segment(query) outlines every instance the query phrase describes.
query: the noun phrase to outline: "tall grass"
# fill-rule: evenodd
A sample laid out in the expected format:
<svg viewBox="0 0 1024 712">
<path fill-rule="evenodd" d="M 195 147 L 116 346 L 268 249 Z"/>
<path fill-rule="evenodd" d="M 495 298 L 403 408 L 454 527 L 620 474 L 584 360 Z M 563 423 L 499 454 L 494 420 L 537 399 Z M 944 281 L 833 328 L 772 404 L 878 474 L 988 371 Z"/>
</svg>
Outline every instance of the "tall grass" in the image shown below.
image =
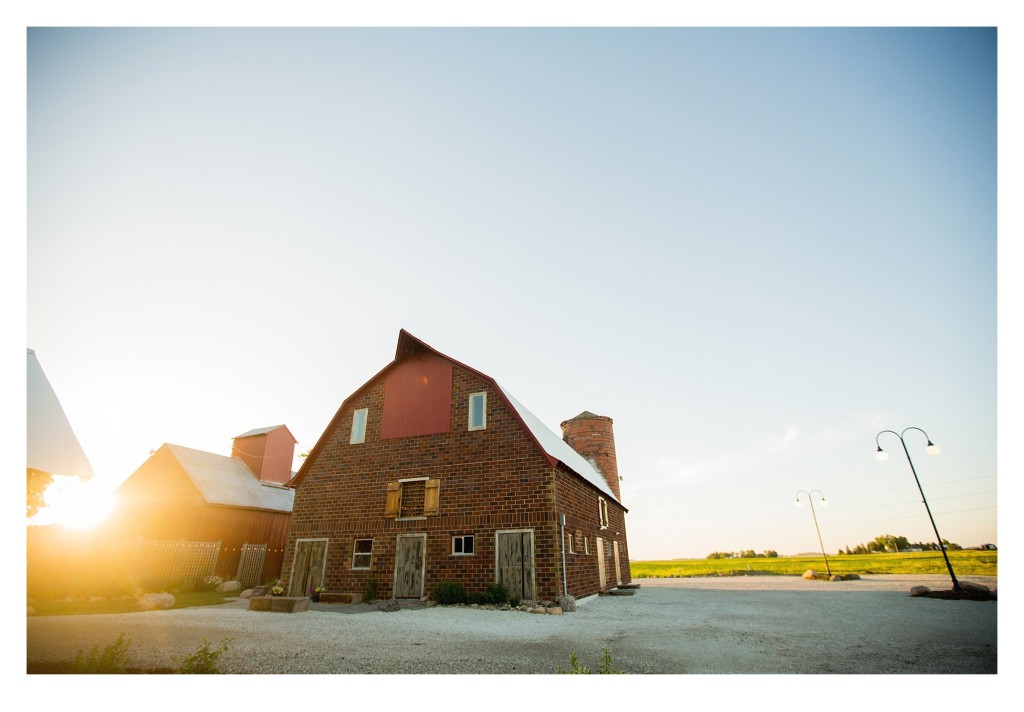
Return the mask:
<svg viewBox="0 0 1024 712">
<path fill-rule="evenodd" d="M 693 577 L 731 575 L 745 575 L 751 573 L 782 575 L 800 575 L 809 569 L 824 573 L 825 565 L 822 557 L 745 558 L 733 559 L 683 559 L 663 561 L 630 561 L 631 576 L 636 579 L 648 578 Z M 833 574 L 948 574 L 941 552 L 933 551 L 892 554 L 840 555 L 828 556 L 828 567 Z M 956 575 L 974 575 L 997 576 L 997 551 L 955 551 L 948 554 Z"/>
</svg>

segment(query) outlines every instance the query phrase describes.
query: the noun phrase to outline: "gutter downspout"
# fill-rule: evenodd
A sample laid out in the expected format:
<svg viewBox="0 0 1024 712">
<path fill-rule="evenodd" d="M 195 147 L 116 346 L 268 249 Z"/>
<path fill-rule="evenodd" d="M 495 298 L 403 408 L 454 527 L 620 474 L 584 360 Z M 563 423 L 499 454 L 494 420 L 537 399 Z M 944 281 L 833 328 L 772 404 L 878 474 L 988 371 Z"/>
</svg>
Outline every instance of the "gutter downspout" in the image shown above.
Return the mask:
<svg viewBox="0 0 1024 712">
<path fill-rule="evenodd" d="M 566 518 L 564 514 L 559 514 L 559 521 L 561 532 L 561 551 L 563 580 L 563 595 L 568 597 L 567 586 L 567 577 L 565 553 L 565 526 Z"/>
</svg>

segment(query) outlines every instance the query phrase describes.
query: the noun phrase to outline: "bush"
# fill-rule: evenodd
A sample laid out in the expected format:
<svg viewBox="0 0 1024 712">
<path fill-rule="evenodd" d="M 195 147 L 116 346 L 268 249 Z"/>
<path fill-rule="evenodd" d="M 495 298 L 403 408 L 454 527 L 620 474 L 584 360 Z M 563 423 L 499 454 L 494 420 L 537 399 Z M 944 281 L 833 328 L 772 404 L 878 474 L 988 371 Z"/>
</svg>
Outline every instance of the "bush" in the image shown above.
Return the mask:
<svg viewBox="0 0 1024 712">
<path fill-rule="evenodd" d="M 177 672 L 184 674 L 220 674 L 221 672 L 218 666 L 219 659 L 227 649 L 231 638 L 225 639 L 222 646 L 212 651 L 208 639 L 204 638 L 204 642 L 199 648 L 184 659 Z"/>
<path fill-rule="evenodd" d="M 377 583 L 375 578 L 371 577 L 368 580 L 364 588 L 363 597 L 363 602 L 368 603 L 375 601 L 377 598 Z"/>
<path fill-rule="evenodd" d="M 480 591 L 475 591 L 468 593 L 466 602 L 470 604 L 481 605 L 485 605 L 489 603 L 489 599 L 485 593 Z"/>
<path fill-rule="evenodd" d="M 446 580 L 438 583 L 434 590 L 434 598 L 438 604 L 449 605 L 463 603 L 467 603 L 467 593 L 463 584 Z"/>
<path fill-rule="evenodd" d="M 521 599 L 519 595 L 512 595 L 509 600 L 510 606 L 514 607 L 518 607 L 521 603 Z"/>
<path fill-rule="evenodd" d="M 69 672 L 75 674 L 120 674 L 124 672 L 127 659 L 127 651 L 130 645 L 130 640 L 125 640 L 123 632 L 115 642 L 105 647 L 102 652 L 98 650 L 98 645 L 94 645 L 88 657 L 83 657 L 83 651 L 79 652 L 72 664 Z"/>
<path fill-rule="evenodd" d="M 485 594 L 488 603 L 500 605 L 509 602 L 509 593 L 507 587 L 500 582 L 488 583 L 485 590 Z"/>
</svg>

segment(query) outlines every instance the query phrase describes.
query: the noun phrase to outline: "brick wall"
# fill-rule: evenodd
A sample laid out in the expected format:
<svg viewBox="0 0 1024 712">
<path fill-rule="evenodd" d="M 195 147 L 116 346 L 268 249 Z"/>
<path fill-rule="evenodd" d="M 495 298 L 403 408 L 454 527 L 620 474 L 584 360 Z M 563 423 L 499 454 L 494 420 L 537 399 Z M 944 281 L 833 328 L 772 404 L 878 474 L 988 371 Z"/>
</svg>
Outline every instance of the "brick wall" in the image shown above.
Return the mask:
<svg viewBox="0 0 1024 712">
<path fill-rule="evenodd" d="M 536 593 L 540 599 L 556 599 L 562 592 L 561 543 L 558 518 L 562 505 L 574 524 L 590 532 L 592 553 L 588 564 L 581 555 L 567 555 L 571 594 L 579 596 L 597 592 L 597 570 L 593 537 L 598 526 L 597 490 L 577 476 L 554 470 L 501 397 L 486 381 L 456 365 L 452 381 L 451 422 L 450 432 L 401 438 L 380 439 L 386 373 L 380 376 L 349 399 L 323 446 L 312 456 L 297 490 L 282 573 L 285 583 L 290 579 L 296 539 L 328 538 L 324 583 L 329 591 L 361 593 L 370 577 L 376 578 L 379 598 L 389 598 L 393 591 L 397 534 L 427 533 L 424 593 L 431 597 L 439 580 L 461 581 L 472 592 L 496 580 L 496 534 L 501 529 L 531 529 L 534 533 Z M 439 514 L 421 518 L 385 517 L 387 484 L 414 478 L 439 479 Z M 468 432 L 468 401 L 470 393 L 487 392 L 487 429 Z M 370 571 L 352 569 L 354 540 L 372 538 L 373 551 Z M 365 442 L 349 445 L 353 410 L 368 408 Z M 621 558 L 627 563 L 622 509 L 610 501 L 611 530 L 621 532 Z M 452 536 L 474 535 L 473 555 L 453 555 Z M 614 585 L 614 568 L 609 566 L 610 585 Z"/>
</svg>

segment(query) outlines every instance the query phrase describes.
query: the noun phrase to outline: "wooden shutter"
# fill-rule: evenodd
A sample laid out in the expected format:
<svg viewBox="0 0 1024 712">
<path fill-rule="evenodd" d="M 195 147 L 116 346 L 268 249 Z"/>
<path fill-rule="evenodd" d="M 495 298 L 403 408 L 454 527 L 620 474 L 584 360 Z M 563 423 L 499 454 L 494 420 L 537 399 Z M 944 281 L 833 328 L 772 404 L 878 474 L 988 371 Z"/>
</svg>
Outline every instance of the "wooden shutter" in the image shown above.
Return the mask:
<svg viewBox="0 0 1024 712">
<path fill-rule="evenodd" d="M 439 512 L 439 489 L 440 479 L 430 479 L 425 483 L 424 502 L 424 515 L 429 516 L 436 516 Z"/>
<path fill-rule="evenodd" d="M 387 488 L 385 508 L 385 516 L 393 518 L 398 516 L 400 510 L 401 490 L 401 485 L 397 482 L 392 482 L 387 484 Z"/>
</svg>

